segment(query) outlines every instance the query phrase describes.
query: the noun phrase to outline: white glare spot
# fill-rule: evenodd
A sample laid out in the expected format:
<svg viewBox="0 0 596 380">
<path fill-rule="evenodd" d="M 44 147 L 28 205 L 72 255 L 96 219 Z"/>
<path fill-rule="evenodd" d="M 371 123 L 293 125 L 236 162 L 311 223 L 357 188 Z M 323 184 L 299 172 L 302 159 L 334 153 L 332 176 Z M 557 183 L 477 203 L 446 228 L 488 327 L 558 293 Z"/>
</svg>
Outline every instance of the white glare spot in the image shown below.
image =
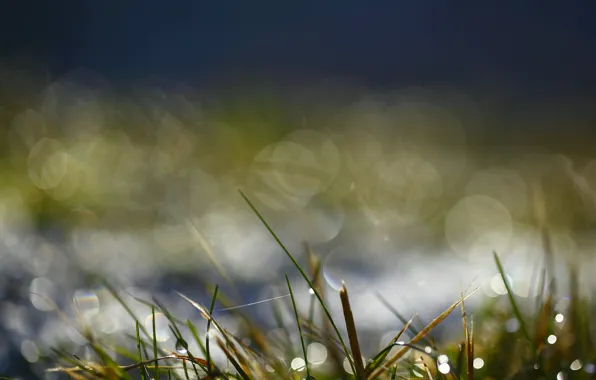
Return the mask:
<svg viewBox="0 0 596 380">
<path fill-rule="evenodd" d="M 314 342 L 308 345 L 307 350 L 308 361 L 313 364 L 320 364 L 324 363 L 326 359 L 328 354 L 327 349 L 322 343 Z"/>
<path fill-rule="evenodd" d="M 447 363 L 441 363 L 438 367 L 439 372 L 441 372 L 443 374 L 448 374 L 450 371 L 450 365 Z"/>
<path fill-rule="evenodd" d="M 29 340 L 26 340 L 21 343 L 21 353 L 24 358 L 28 361 L 32 363 L 36 362 L 39 358 L 39 351 L 37 347 L 33 342 Z"/>
<path fill-rule="evenodd" d="M 507 289 L 501 275 L 497 273 L 491 280 L 490 284 L 493 291 L 498 294 L 503 295 L 507 294 Z M 512 280 L 510 276 L 506 275 L 507 280 L 508 284 L 511 288 L 512 282 Z"/>
<path fill-rule="evenodd" d="M 346 357 L 343 362 L 343 369 L 349 374 L 354 374 L 349 359 Z M 367 362 L 366 361 L 364 357 L 362 358 L 363 362 Z"/>
<path fill-rule="evenodd" d="M 311 288 L 309 288 L 309 293 L 310 295 L 314 295 L 315 293 L 313 289 Z"/>
<path fill-rule="evenodd" d="M 424 349 L 425 352 L 429 354 L 432 352 L 432 348 L 430 346 L 426 346 Z"/>
<path fill-rule="evenodd" d="M 484 360 L 481 358 L 475 358 L 473 362 L 473 367 L 476 369 L 481 369 L 484 365 Z"/>
<path fill-rule="evenodd" d="M 169 328 L 169 322 L 167 318 L 164 314 L 160 312 L 155 312 L 155 339 L 159 342 L 164 342 L 168 340 L 171 336 L 171 332 Z M 153 328 L 153 315 L 149 314 L 145 319 L 144 324 L 146 329 L 152 334 Z"/>
<path fill-rule="evenodd" d="M 265 369 L 269 372 L 275 372 L 274 368 L 270 365 L 268 363 L 265 367 Z"/>
<path fill-rule="evenodd" d="M 571 363 L 570 368 L 571 370 L 576 371 L 580 369 L 581 369 L 582 365 L 581 361 L 578 358 Z"/>
<path fill-rule="evenodd" d="M 30 287 L 30 298 L 31 302 L 35 308 L 44 311 L 50 311 L 54 309 L 54 305 L 53 305 L 51 300 L 54 292 L 54 286 L 52 282 L 46 278 L 43 277 L 39 277 L 32 280 Z"/>
<path fill-rule="evenodd" d="M 555 317 L 555 321 L 559 323 L 563 322 L 564 320 L 564 315 L 559 313 Z"/>
<path fill-rule="evenodd" d="M 305 369 L 305 362 L 303 358 L 302 358 L 296 357 L 298 358 L 294 358 L 291 362 L 291 369 L 297 371 L 301 371 Z"/>
<path fill-rule="evenodd" d="M 549 344 L 553 344 L 557 341 L 557 337 L 554 335 L 549 335 L 547 339 L 547 341 Z"/>
<path fill-rule="evenodd" d="M 448 362 L 448 358 L 447 355 L 441 354 L 443 355 L 439 355 L 437 361 L 441 364 L 446 363 Z"/>
<path fill-rule="evenodd" d="M 508 320 L 505 325 L 506 329 L 509 333 L 512 333 L 518 330 L 519 328 L 519 322 L 516 318 L 512 318 Z"/>
<path fill-rule="evenodd" d="M 565 380 L 566 378 L 565 373 L 563 372 L 559 372 L 557 375 L 556 379 L 559 380 Z"/>
</svg>

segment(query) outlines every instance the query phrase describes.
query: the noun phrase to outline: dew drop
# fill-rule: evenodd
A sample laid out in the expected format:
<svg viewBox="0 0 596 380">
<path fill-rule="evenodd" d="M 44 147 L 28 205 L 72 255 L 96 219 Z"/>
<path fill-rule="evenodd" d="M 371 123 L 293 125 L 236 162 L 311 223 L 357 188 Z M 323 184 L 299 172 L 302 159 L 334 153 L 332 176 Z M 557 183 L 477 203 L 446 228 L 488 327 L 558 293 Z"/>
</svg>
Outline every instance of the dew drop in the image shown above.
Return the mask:
<svg viewBox="0 0 596 380">
<path fill-rule="evenodd" d="M 185 340 L 181 339 L 178 339 L 176 343 L 176 351 L 181 355 L 186 355 L 188 352 L 188 344 Z"/>
</svg>

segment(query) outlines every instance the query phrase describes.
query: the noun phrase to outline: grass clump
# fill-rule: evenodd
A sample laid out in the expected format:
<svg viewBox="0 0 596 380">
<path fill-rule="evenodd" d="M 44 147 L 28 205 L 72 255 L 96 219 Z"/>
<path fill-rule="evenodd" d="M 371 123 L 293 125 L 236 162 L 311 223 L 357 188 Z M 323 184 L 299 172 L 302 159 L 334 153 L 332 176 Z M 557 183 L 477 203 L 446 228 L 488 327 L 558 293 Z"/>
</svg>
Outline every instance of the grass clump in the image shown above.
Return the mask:
<svg viewBox="0 0 596 380">
<path fill-rule="evenodd" d="M 180 322 L 160 301 L 145 302 L 151 309 L 151 332 L 144 326 L 111 285 L 106 283 L 106 287 L 125 309 L 135 324 L 134 351 L 114 350 L 96 339 L 88 325 L 79 329 L 98 359 L 97 364 L 56 350 L 56 359 L 64 365 L 47 370 L 65 374 L 74 379 L 291 379 L 334 379 L 338 378 L 373 379 L 541 379 L 594 378 L 595 349 L 589 335 L 589 302 L 580 296 L 576 283 L 570 299 L 569 322 L 562 326 L 557 325 L 562 316 L 552 307 L 557 297 L 544 269 L 540 282 L 540 293 L 533 313 L 524 312 L 507 281 L 506 272 L 498 254 L 494 252 L 494 260 L 506 288 L 509 307 L 504 309 L 491 304 L 471 316 L 466 309 L 465 300 L 477 290 L 462 291 L 460 298 L 423 328 L 415 328 L 414 317 L 407 319 L 378 294 L 379 299 L 394 313 L 401 328 L 388 345 L 365 361 L 362 357 L 357 328 L 353 315 L 347 288 L 344 284 L 336 296 L 340 297 L 348 337 L 349 349 L 327 305 L 327 296 L 323 291 L 320 279 L 320 262 L 309 248 L 310 274 L 299 264 L 245 194 L 240 193 L 295 266 L 315 297 L 325 318 L 321 323 L 315 323 L 314 312 L 317 305 L 311 301 L 308 312 L 303 313 L 298 309 L 291 284 L 286 273 L 286 281 L 303 357 L 296 363 L 288 363 L 288 358 L 280 357 L 278 348 L 283 348 L 282 352 L 298 355 L 279 310 L 274 307 L 274 313 L 285 335 L 278 339 L 270 338 L 235 307 L 226 308 L 246 321 L 248 334 L 253 344 L 223 327 L 214 315 L 215 305 L 226 297 L 216 285 L 208 308 L 182 294 L 178 294 L 193 306 L 206 322 L 205 340 L 200 337 L 201 328 L 189 320 Z M 446 342 L 437 347 L 430 335 L 458 306 L 461 310 L 462 329 L 460 342 Z M 156 329 L 156 311 L 163 313 L 176 340 L 176 351 L 161 348 Z M 324 365 L 314 365 L 308 359 L 307 342 L 317 342 L 326 346 L 330 360 Z M 213 355 L 213 345 L 225 355 L 226 363 L 217 362 Z M 505 321 L 514 319 L 520 328 L 512 332 L 507 330 Z M 195 341 L 200 352 L 192 352 L 187 342 L 190 338 Z M 414 337 L 408 341 L 400 340 L 407 330 Z M 190 333 L 185 336 L 178 325 L 184 325 Z M 116 364 L 126 358 L 133 363 L 126 365 Z M 561 344 L 550 344 L 554 335 Z"/>
</svg>

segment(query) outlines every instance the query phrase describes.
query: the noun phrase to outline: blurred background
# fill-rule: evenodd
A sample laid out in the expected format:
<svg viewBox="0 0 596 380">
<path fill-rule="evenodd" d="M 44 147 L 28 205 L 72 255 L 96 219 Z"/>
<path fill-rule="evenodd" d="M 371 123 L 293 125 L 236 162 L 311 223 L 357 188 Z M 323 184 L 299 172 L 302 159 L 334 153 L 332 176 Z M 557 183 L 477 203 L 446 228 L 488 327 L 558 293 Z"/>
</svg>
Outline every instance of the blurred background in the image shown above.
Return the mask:
<svg viewBox="0 0 596 380">
<path fill-rule="evenodd" d="M 322 257 L 326 285 L 332 292 L 344 279 L 351 290 L 357 322 L 370 331 L 365 354 L 377 351 L 388 333 L 399 328 L 390 312 L 369 295 L 378 291 L 408 317 L 417 311 L 426 320 L 460 297 L 460 289 L 472 283 L 483 288 L 473 305 L 505 294 L 492 259 L 492 251 L 501 253 L 517 295 L 530 298 L 536 294 L 535 274 L 543 259 L 542 223 L 548 223 L 561 277 L 566 275 L 566 263 L 581 260 L 583 275 L 596 269 L 594 223 L 596 216 L 596 47 L 595 6 L 589 2 L 491 2 L 463 4 L 444 2 L 329 2 L 269 3 L 180 1 L 23 1 L 0 4 L 0 374 L 23 378 L 57 378 L 43 372 L 55 345 L 82 357 L 90 354 L 79 334 L 55 312 L 53 302 L 70 317 L 76 312 L 117 345 L 126 343 L 123 332 L 134 334 L 134 324 L 96 278 L 109 278 L 143 319 L 152 311 L 131 298 L 156 296 L 182 318 L 201 319 L 174 293 L 179 290 L 205 304 L 209 299 L 203 283 L 232 283 L 239 291 L 233 301 L 241 305 L 277 295 L 283 272 L 290 273 L 303 304 L 311 297 L 293 267 L 237 192 L 243 190 L 301 262 L 306 263 L 303 241 Z M 266 327 L 274 324 L 269 304 L 249 308 Z M 583 277 L 582 288 L 587 293 L 596 288 L 594 277 Z M 159 339 L 175 347 L 165 322 Z M 220 316 L 232 331 L 239 328 L 237 320 Z"/>
</svg>

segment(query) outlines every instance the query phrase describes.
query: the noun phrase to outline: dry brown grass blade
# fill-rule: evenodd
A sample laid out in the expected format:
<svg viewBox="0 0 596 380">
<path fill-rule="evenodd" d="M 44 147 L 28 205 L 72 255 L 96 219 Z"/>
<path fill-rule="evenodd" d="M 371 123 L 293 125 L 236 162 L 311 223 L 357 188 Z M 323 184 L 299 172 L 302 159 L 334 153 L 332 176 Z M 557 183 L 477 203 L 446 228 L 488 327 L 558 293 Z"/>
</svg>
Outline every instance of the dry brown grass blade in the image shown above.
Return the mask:
<svg viewBox="0 0 596 380">
<path fill-rule="evenodd" d="M 453 304 L 421 330 L 417 335 L 413 337 L 409 344 L 414 344 L 421 340 L 429 333 L 448 316 L 452 313 L 455 308 L 459 306 L 462 301 L 461 299 Z M 411 348 L 406 346 L 397 352 L 394 356 L 387 360 L 383 367 L 377 368 L 369 377 L 369 379 L 374 379 L 379 377 L 386 368 L 391 366 L 398 360 L 404 356 Z M 481 288 L 479 287 L 471 292 L 466 296 L 462 299 L 466 299 L 472 295 Z"/>
<path fill-rule="evenodd" d="M 342 282 L 342 287 L 339 292 L 344 316 L 345 321 L 348 333 L 349 342 L 352 350 L 352 354 L 356 369 L 356 376 L 360 379 L 365 379 L 365 374 L 363 361 L 354 320 L 352 310 L 350 305 L 348 292 L 345 283 Z"/>
<path fill-rule="evenodd" d="M 468 320 L 466 311 L 465 307 L 464 296 L 463 290 L 460 296 L 461 296 L 461 300 L 462 320 L 464 332 L 464 340 L 466 356 L 466 364 L 467 380 L 474 380 L 473 353 L 473 349 L 471 340 L 470 333 L 468 326 Z"/>
</svg>

